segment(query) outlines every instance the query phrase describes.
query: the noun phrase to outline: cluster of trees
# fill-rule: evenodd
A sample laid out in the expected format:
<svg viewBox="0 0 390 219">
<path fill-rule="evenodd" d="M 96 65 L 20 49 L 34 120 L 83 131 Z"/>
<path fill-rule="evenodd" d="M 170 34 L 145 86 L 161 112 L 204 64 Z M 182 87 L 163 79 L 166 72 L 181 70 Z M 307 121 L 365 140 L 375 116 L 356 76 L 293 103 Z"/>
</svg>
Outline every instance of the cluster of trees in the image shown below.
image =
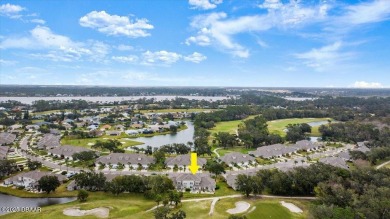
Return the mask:
<svg viewBox="0 0 390 219">
<path fill-rule="evenodd" d="M 320 163 L 317 163 L 305 168 L 301 167 L 294 168 L 293 170 L 286 172 L 280 171 L 276 169 L 274 170 L 259 170 L 253 178 L 260 180 L 265 190 L 269 193 L 277 195 L 304 195 L 302 196 L 311 195 L 316 195 L 314 190 L 318 183 L 329 179 L 332 177 L 347 177 L 350 171 Z M 237 180 L 236 185 L 239 188 L 248 183 L 244 180 Z"/>
<path fill-rule="evenodd" d="M 261 194 L 264 188 L 262 180 L 262 178 L 256 175 L 254 176 L 252 176 L 241 174 L 237 176 L 236 181 L 236 187 L 237 191 L 239 191 L 249 197 L 250 194 L 252 194 L 256 195 Z"/>
<path fill-rule="evenodd" d="M 182 219 L 186 218 L 186 214 L 183 210 L 179 210 L 175 212 L 172 212 L 172 210 L 170 207 L 166 206 L 164 206 L 156 208 L 153 212 L 155 219 Z"/>
<path fill-rule="evenodd" d="M 35 101 L 32 103 L 32 107 L 38 112 L 51 110 L 66 109 L 74 109 L 78 110 L 91 108 L 96 106 L 96 103 L 85 101 L 87 100 L 78 100 L 74 99 L 74 100 L 65 101 L 57 100 L 47 100 L 49 101 L 43 100 L 39 100 Z"/>
<path fill-rule="evenodd" d="M 35 170 L 40 168 L 41 166 L 42 168 L 42 163 L 38 161 L 31 161 L 29 158 L 27 161 L 27 165 L 30 170 Z"/>
<path fill-rule="evenodd" d="M 13 173 L 17 172 L 18 169 L 15 161 L 13 160 L 4 159 L 0 159 L 0 179 L 9 175 Z"/>
<path fill-rule="evenodd" d="M 303 140 L 307 138 L 308 136 L 305 134 L 310 133 L 311 133 L 311 126 L 306 123 L 301 123 L 303 124 L 289 124 L 287 127 L 286 140 L 291 142 L 294 143 L 300 140 Z"/>
<path fill-rule="evenodd" d="M 102 172 L 97 173 L 95 172 L 81 172 L 83 173 L 76 174 L 74 178 L 77 186 L 81 188 L 85 189 L 89 191 L 101 191 L 105 188 L 106 178 Z"/>
<path fill-rule="evenodd" d="M 377 170 L 372 168 L 357 168 L 350 171 L 324 164 L 318 163 L 305 168 L 299 167 L 287 172 L 283 172 L 278 170 L 260 170 L 253 176 L 239 175 L 236 180 L 236 185 L 239 191 L 247 195 L 252 194 L 258 194 L 263 189 L 269 193 L 277 195 L 302 196 L 317 195 L 319 203 L 311 208 L 310 213 L 315 218 L 390 218 L 389 204 L 390 196 L 390 169 L 385 168 Z"/>
<path fill-rule="evenodd" d="M 266 109 L 262 111 L 262 113 L 263 117 L 270 121 L 271 120 L 283 119 L 292 118 L 321 118 L 328 117 L 330 116 L 328 112 L 324 110 L 297 110 L 277 109 Z"/>
<path fill-rule="evenodd" d="M 231 134 L 227 132 L 219 132 L 214 134 L 215 139 L 220 147 L 229 148 L 233 147 L 239 144 L 239 141 L 236 135 Z"/>
<path fill-rule="evenodd" d="M 249 115 L 257 114 L 258 113 L 257 108 L 246 106 L 228 106 L 226 109 L 222 110 L 215 111 L 211 113 L 200 113 L 196 115 L 194 122 L 195 127 L 200 127 L 208 129 L 214 127 L 216 122 L 227 121 L 244 119 L 245 118 Z"/>
<path fill-rule="evenodd" d="M 159 150 L 163 151 L 168 154 L 188 154 L 191 150 L 192 145 L 193 147 L 193 142 L 188 142 L 187 144 L 177 143 L 164 145 L 159 148 Z"/>
<path fill-rule="evenodd" d="M 250 148 L 254 146 L 254 147 L 258 147 L 258 146 L 271 144 L 282 143 L 284 142 L 283 138 L 278 135 L 272 134 L 269 133 L 267 126 L 267 122 L 265 118 L 261 116 L 256 116 L 255 118 L 244 121 L 242 125 L 239 126 L 238 131 L 241 140 L 244 142 L 245 146 Z"/>
<path fill-rule="evenodd" d="M 390 129 L 387 127 L 379 129 L 372 124 L 365 124 L 357 122 L 347 122 L 345 123 L 335 123 L 327 125 L 323 125 L 319 127 L 319 130 L 322 135 L 322 139 L 328 141 L 338 141 L 354 143 L 362 141 L 369 141 L 369 145 L 374 146 L 383 146 L 390 147 Z"/>
<path fill-rule="evenodd" d="M 380 161 L 384 160 L 390 157 L 390 147 L 374 147 L 376 148 L 372 148 L 369 152 L 365 153 L 364 153 L 360 151 L 350 151 L 351 158 L 354 160 L 366 160 L 370 162 L 371 164 L 375 165 Z"/>
<path fill-rule="evenodd" d="M 60 181 L 59 181 L 57 176 L 53 176 L 48 175 L 41 177 L 38 181 L 38 189 L 43 191 L 47 193 L 48 194 L 51 192 L 57 190 L 55 189 L 61 185 Z"/>
<path fill-rule="evenodd" d="M 206 154 L 211 155 L 212 151 L 211 150 L 211 146 L 208 145 L 208 138 L 210 135 L 210 133 L 207 129 L 203 128 L 199 127 L 201 128 L 196 128 L 194 134 L 194 148 L 198 155 L 202 155 Z"/>
<path fill-rule="evenodd" d="M 97 140 L 94 145 L 91 146 L 91 147 L 96 149 L 107 150 L 111 152 L 118 153 L 124 153 L 125 151 L 124 149 L 120 148 L 122 145 L 123 144 L 119 141 L 115 139 L 110 139 L 106 141 L 103 141 Z"/>
<path fill-rule="evenodd" d="M 216 177 L 221 174 L 223 173 L 227 173 L 225 171 L 224 165 L 220 162 L 218 162 L 214 160 L 207 160 L 207 162 L 203 168 L 211 173 L 215 174 Z"/>
<path fill-rule="evenodd" d="M 81 151 L 83 152 L 75 153 L 72 155 L 73 160 L 79 160 L 85 162 L 89 161 L 93 161 L 97 156 L 96 152 L 92 151 Z"/>
<path fill-rule="evenodd" d="M 176 191 L 172 181 L 168 177 L 160 175 L 148 176 L 128 175 L 118 176 L 110 181 L 107 180 L 103 173 L 89 172 L 83 172 L 75 175 L 75 181 L 77 186 L 88 191 L 101 191 L 110 192 L 115 195 L 117 195 L 125 192 L 134 193 L 143 193 L 145 197 L 151 199 L 155 200 L 158 204 L 161 202 L 168 204 L 173 204 L 177 206 L 181 201 L 183 194 Z"/>
<path fill-rule="evenodd" d="M 319 183 L 315 190 L 319 201 L 321 205 L 315 206 L 311 209 L 311 214 L 316 218 L 341 218 L 345 219 L 364 218 L 376 219 L 385 218 L 390 218 L 390 213 L 389 209 L 390 203 L 390 169 L 384 168 L 379 170 L 371 169 L 362 169 L 354 170 L 346 177 L 333 177 L 325 181 Z"/>
</svg>

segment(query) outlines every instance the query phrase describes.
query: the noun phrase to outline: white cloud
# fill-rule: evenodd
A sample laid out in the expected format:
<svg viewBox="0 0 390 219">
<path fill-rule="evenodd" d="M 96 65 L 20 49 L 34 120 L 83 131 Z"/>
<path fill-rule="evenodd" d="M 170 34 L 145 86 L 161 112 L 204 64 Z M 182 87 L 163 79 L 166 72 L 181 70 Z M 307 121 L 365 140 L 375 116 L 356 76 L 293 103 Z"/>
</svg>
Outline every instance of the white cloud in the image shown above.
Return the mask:
<svg viewBox="0 0 390 219">
<path fill-rule="evenodd" d="M 26 9 L 18 5 L 13 5 L 8 3 L 6 4 L 0 5 L 0 15 L 15 19 L 22 17 L 20 16 L 22 15 L 18 14 Z"/>
<path fill-rule="evenodd" d="M 170 52 L 163 50 L 155 52 L 147 51 L 142 54 L 143 58 L 142 64 L 150 65 L 157 64 L 164 64 L 169 65 L 178 61 L 182 56 L 179 54 L 174 52 Z"/>
<path fill-rule="evenodd" d="M 197 44 L 201 46 L 206 46 L 210 45 L 211 41 L 210 43 L 210 38 L 207 36 L 203 35 L 200 35 L 196 36 L 192 36 L 186 39 L 185 43 L 188 45 L 192 44 L 193 43 Z"/>
<path fill-rule="evenodd" d="M 13 65 L 17 63 L 17 61 L 9 60 L 0 59 L 0 64 L 4 66 L 6 66 Z"/>
<path fill-rule="evenodd" d="M 279 28 L 283 30 L 294 28 L 298 28 L 305 24 L 309 24 L 321 21 L 325 19 L 327 10 L 326 4 L 321 4 L 313 6 L 300 4 L 300 1 L 293 1 L 284 4 L 280 1 L 272 0 L 268 0 L 258 7 L 267 10 L 267 13 L 261 13 L 254 15 L 235 17 L 237 18 L 228 18 L 227 14 L 223 12 L 200 15 L 193 18 L 190 26 L 197 31 L 196 35 L 188 37 L 185 42 L 187 45 L 196 44 L 202 46 L 207 46 L 212 45 L 235 56 L 243 58 L 249 57 L 250 53 L 249 49 L 245 47 L 235 40 L 234 36 L 242 33 L 261 32 L 269 30 L 273 28 Z M 259 44 L 265 47 L 265 44 Z"/>
<path fill-rule="evenodd" d="M 334 67 L 336 64 L 352 58 L 355 54 L 348 52 L 341 52 L 343 44 L 339 41 L 332 44 L 319 48 L 315 48 L 307 52 L 294 54 L 295 57 L 303 61 L 305 65 L 314 69 L 317 71 L 323 71 L 330 67 Z"/>
<path fill-rule="evenodd" d="M 376 0 L 369 2 L 365 2 L 355 5 L 350 5 L 345 8 L 346 12 L 345 14 L 337 18 L 337 22 L 340 24 L 347 24 L 356 25 L 372 23 L 379 22 L 390 19 L 390 1 L 386 0 Z"/>
<path fill-rule="evenodd" d="M 104 11 L 93 11 L 80 18 L 79 22 L 81 26 L 96 29 L 100 32 L 109 35 L 121 35 L 134 38 L 141 37 L 146 37 L 151 34 L 146 31 L 153 29 L 153 25 L 149 24 L 147 19 L 140 19 L 130 20 L 129 17 L 124 16 L 112 15 L 109 14 Z"/>
<path fill-rule="evenodd" d="M 195 63 L 199 63 L 207 59 L 207 57 L 200 53 L 196 52 L 194 52 L 194 53 L 188 56 L 185 56 L 183 57 L 185 61 L 193 62 Z"/>
<path fill-rule="evenodd" d="M 87 60 L 95 61 L 103 59 L 109 51 L 109 46 L 99 41 L 89 40 L 85 42 L 78 42 L 72 41 L 69 37 L 53 33 L 50 28 L 42 26 L 38 26 L 30 31 L 30 35 L 28 36 L 18 38 L 16 37 L 8 37 L 0 42 L 0 49 L 16 49 L 39 50 L 45 50 L 45 53 L 35 53 L 31 54 L 31 57 L 41 59 L 45 59 L 53 61 L 64 61 L 68 62 L 74 60 L 80 60 L 84 57 Z"/>
<path fill-rule="evenodd" d="M 116 48 L 121 51 L 130 51 L 134 49 L 134 47 L 129 45 L 127 45 L 121 44 L 116 47 Z"/>
<path fill-rule="evenodd" d="M 280 1 L 281 0 L 265 0 L 262 5 L 261 3 L 259 6 L 260 8 L 269 9 L 279 9 L 284 6 L 283 5 Z"/>
<path fill-rule="evenodd" d="M 372 82 L 360 81 L 356 81 L 353 85 L 352 87 L 357 88 L 384 88 L 384 87 L 381 83 L 377 82 Z"/>
<path fill-rule="evenodd" d="M 41 24 L 45 24 L 47 22 L 45 20 L 41 19 L 31 19 L 30 22 L 35 23 Z"/>
<path fill-rule="evenodd" d="M 128 56 L 115 56 L 111 57 L 113 60 L 124 63 L 136 63 L 138 61 L 138 57 L 134 55 L 130 55 Z"/>
<path fill-rule="evenodd" d="M 195 9 L 200 9 L 207 10 L 216 8 L 218 4 L 220 4 L 224 1 L 222 0 L 189 0 L 189 4 L 193 7 L 190 8 Z"/>
</svg>

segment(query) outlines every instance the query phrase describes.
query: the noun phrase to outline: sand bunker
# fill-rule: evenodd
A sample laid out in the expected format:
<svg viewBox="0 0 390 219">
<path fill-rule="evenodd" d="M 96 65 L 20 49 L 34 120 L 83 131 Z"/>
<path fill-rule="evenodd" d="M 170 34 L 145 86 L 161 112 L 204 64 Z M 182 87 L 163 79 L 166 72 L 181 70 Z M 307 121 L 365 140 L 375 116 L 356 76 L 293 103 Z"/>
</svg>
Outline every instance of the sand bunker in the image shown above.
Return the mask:
<svg viewBox="0 0 390 219">
<path fill-rule="evenodd" d="M 235 205 L 237 207 L 230 209 L 229 208 L 226 212 L 230 214 L 237 214 L 242 213 L 246 211 L 250 208 L 250 204 L 246 202 L 242 201 L 238 201 L 240 202 L 236 202 Z"/>
<path fill-rule="evenodd" d="M 291 212 L 296 213 L 302 213 L 303 211 L 298 207 L 292 203 L 287 203 L 283 201 L 280 202 L 282 205 L 283 206 L 290 210 Z"/>
<path fill-rule="evenodd" d="M 87 210 L 80 210 L 79 207 L 75 207 L 71 208 L 68 208 L 63 210 L 63 214 L 69 216 L 75 216 L 77 217 L 89 215 L 93 215 L 99 218 L 108 218 L 110 209 L 105 207 L 93 208 L 95 209 Z"/>
</svg>

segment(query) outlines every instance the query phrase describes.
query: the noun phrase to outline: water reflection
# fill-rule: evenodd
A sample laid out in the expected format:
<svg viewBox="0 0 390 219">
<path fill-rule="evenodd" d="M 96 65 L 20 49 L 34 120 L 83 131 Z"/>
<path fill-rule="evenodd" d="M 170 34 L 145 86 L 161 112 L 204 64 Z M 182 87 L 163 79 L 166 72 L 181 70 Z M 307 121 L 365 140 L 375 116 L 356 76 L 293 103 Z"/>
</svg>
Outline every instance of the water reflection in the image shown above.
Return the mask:
<svg viewBox="0 0 390 219">
<path fill-rule="evenodd" d="M 136 147 L 141 148 L 145 148 L 149 145 L 153 147 L 160 147 L 163 145 L 177 143 L 186 143 L 190 141 L 193 141 L 194 131 L 194 126 L 192 122 L 186 120 L 186 124 L 188 128 L 182 131 L 180 131 L 175 134 L 171 134 L 161 135 L 150 137 L 142 137 L 130 139 L 137 141 L 145 143 L 143 145 L 139 145 Z M 131 150 L 131 147 L 127 148 Z"/>
<path fill-rule="evenodd" d="M 22 198 L 0 193 L 0 208 L 3 207 L 40 207 L 52 205 L 65 203 L 70 202 L 76 200 L 76 198 L 74 197 L 54 198 Z M 0 215 L 3 215 L 12 212 L 8 212 L 0 211 Z"/>
</svg>

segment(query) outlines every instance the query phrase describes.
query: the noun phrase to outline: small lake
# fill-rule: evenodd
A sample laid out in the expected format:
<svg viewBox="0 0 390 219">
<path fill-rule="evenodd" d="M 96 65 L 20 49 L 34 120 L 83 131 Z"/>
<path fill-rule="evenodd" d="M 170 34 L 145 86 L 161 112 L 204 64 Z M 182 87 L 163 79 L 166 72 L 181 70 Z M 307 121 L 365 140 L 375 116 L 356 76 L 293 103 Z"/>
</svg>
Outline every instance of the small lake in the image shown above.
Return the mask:
<svg viewBox="0 0 390 219">
<path fill-rule="evenodd" d="M 136 147 L 141 148 L 146 148 L 148 145 L 154 147 L 160 147 L 163 145 L 177 143 L 186 143 L 190 141 L 192 142 L 193 141 L 194 131 L 194 126 L 192 122 L 188 121 L 186 121 L 187 129 L 180 131 L 175 134 L 157 135 L 158 136 L 148 137 L 131 138 L 131 140 L 142 142 L 145 144 L 141 145 L 137 145 Z M 128 148 L 131 149 L 131 147 Z"/>
<path fill-rule="evenodd" d="M 14 196 L 3 194 L 0 193 L 0 208 L 3 207 L 40 207 L 52 205 L 65 203 L 70 202 L 76 200 L 76 198 L 74 197 L 54 198 L 22 198 Z M 12 212 L 8 212 L 0 211 L 0 215 L 3 215 Z"/>
<path fill-rule="evenodd" d="M 328 123 L 327 119 L 326 121 L 319 121 L 306 123 L 312 127 L 323 125 L 328 124 Z"/>
<path fill-rule="evenodd" d="M 133 100 L 137 100 L 143 98 L 149 99 L 153 98 L 158 101 L 165 100 L 171 100 L 176 98 L 176 97 L 189 99 L 192 100 L 203 100 L 212 101 L 228 99 L 228 97 L 222 96 L 108 96 L 110 97 L 104 96 L 68 96 L 66 97 L 0 97 L 0 102 L 5 101 L 11 100 L 18 101 L 24 104 L 32 104 L 32 102 L 39 100 L 58 100 L 67 101 L 75 99 L 78 100 L 84 100 L 94 102 L 98 102 L 105 103 L 117 101 Z"/>
</svg>

